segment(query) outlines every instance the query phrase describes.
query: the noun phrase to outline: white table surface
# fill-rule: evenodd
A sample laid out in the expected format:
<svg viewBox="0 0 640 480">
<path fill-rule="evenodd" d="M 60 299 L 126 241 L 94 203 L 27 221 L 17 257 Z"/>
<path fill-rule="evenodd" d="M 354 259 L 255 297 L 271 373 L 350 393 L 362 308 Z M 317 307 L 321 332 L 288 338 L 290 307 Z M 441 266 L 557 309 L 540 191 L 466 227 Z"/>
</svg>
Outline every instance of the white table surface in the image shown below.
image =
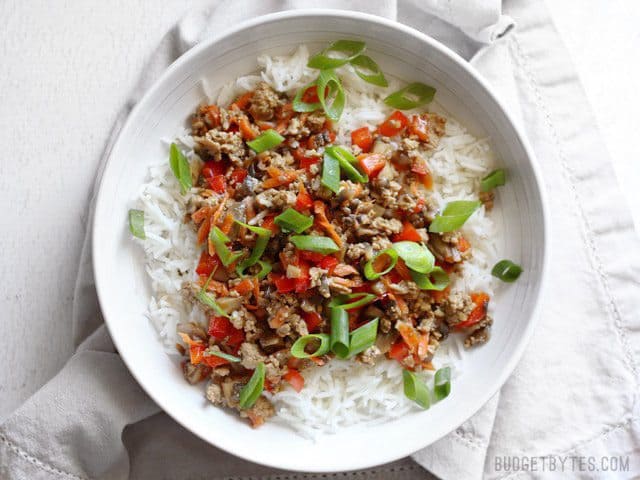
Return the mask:
<svg viewBox="0 0 640 480">
<path fill-rule="evenodd" d="M 3 155 L 0 161 L 0 293 L 2 297 L 0 351 L 0 418 L 4 417 L 57 372 L 73 351 L 70 322 L 73 288 L 84 229 L 83 225 L 96 164 L 103 147 L 102 143 L 128 93 L 134 85 L 144 63 L 169 26 L 196 0 L 60 0 L 53 2 L 46 0 L 5 0 L 0 3 L 0 61 L 0 143 Z M 640 135 L 637 114 L 640 109 L 640 63 L 636 60 L 640 47 L 640 2 L 633 0 L 551 0 L 548 5 L 580 73 L 614 163 L 616 172 L 634 214 L 636 225 L 640 225 Z"/>
</svg>

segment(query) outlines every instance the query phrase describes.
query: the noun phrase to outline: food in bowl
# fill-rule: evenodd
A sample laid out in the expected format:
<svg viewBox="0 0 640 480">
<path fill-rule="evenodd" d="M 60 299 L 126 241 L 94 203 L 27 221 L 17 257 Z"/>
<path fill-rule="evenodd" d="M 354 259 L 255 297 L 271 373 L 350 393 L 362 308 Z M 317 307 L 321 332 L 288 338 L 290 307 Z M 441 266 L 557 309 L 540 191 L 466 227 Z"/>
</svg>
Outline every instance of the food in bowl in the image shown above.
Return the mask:
<svg viewBox="0 0 640 480">
<path fill-rule="evenodd" d="M 494 158 L 486 141 L 473 137 L 433 101 L 435 89 L 419 82 L 407 84 L 384 74 L 360 42 L 339 40 L 311 58 L 304 44 L 288 57 L 260 56 L 260 74 L 242 77 L 219 89 L 217 100 L 196 107 L 189 129 L 170 143 L 168 163 L 150 168 L 151 181 L 143 186 L 137 208 L 130 211 L 130 229 L 142 242 L 154 293 L 148 312 L 166 345 L 183 356 L 184 379 L 193 384 L 207 381 L 206 396 L 213 404 L 235 409 L 257 427 L 273 416 L 305 434 L 333 430 L 358 422 L 379 422 L 402 414 L 417 405 L 423 408 L 449 395 L 458 342 L 470 347 L 487 342 L 492 319 L 487 312 L 496 277 L 513 282 L 522 269 L 506 259 L 496 264 L 496 233 L 490 214 L 494 200 L 493 189 L 505 183 L 504 170 L 493 170 Z"/>
</svg>

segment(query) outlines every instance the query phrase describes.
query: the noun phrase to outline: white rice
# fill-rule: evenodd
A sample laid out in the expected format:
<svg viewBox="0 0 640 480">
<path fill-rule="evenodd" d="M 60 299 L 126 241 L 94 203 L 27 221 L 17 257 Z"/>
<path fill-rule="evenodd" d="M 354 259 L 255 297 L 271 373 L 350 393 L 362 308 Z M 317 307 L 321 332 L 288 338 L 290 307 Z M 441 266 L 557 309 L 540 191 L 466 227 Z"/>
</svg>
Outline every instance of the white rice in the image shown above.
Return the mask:
<svg viewBox="0 0 640 480">
<path fill-rule="evenodd" d="M 373 367 L 352 362 L 334 360 L 325 366 L 304 371 L 305 387 L 299 394 L 288 388 L 272 397 L 277 413 L 275 421 L 288 426 L 308 438 L 355 425 L 370 425 L 388 421 L 418 407 L 404 397 L 401 370 L 396 361 L 380 361 Z M 165 159 L 159 165 L 149 168 L 150 181 L 142 186 L 136 207 L 145 211 L 146 240 L 140 242 L 145 251 L 147 272 L 151 280 L 153 293 L 149 306 L 148 315 L 168 353 L 175 354 L 177 323 L 188 321 L 207 322 L 200 310 L 185 302 L 179 293 L 182 282 L 195 276 L 194 270 L 200 254 L 192 227 L 183 221 L 187 196 L 181 195 L 180 188 Z M 477 198 L 479 180 L 492 169 L 494 162 L 492 153 L 486 140 L 473 137 L 455 119 L 447 118 L 446 132 L 428 162 L 433 174 L 435 199 L 441 208 L 447 201 Z M 303 44 L 292 55 L 271 57 L 264 55 L 258 58 L 260 74 L 241 77 L 215 90 L 203 79 L 202 86 L 208 101 L 226 106 L 240 94 L 253 89 L 262 79 L 278 91 L 290 94 L 313 81 L 318 72 L 306 67 L 309 53 Z M 339 70 L 348 101 L 338 126 L 337 142 L 350 144 L 350 131 L 365 125 L 376 127 L 393 111 L 382 102 L 383 97 L 403 84 L 398 79 L 390 78 L 390 85 L 386 90 L 364 82 L 347 66 Z M 463 264 L 463 275 L 458 276 L 452 287 L 454 291 L 481 290 L 493 294 L 494 283 L 489 270 L 497 258 L 496 245 L 496 228 L 482 206 L 463 226 L 463 233 L 473 246 L 473 257 Z M 435 367 L 452 366 L 454 377 L 460 375 L 463 352 L 460 339 L 452 335 L 437 351 L 434 361 Z M 193 158 L 194 143 L 188 131 L 177 134 L 177 139 Z M 427 380 L 433 374 L 426 372 L 422 374 Z"/>
</svg>

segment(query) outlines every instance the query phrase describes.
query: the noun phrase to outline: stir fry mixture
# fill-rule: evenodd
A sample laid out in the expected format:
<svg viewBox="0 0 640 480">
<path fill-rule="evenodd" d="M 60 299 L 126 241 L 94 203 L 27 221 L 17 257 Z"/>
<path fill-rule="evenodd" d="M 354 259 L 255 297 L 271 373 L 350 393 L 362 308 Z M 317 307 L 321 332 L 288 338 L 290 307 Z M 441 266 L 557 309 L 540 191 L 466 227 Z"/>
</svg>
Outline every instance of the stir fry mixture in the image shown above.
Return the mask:
<svg viewBox="0 0 640 480">
<path fill-rule="evenodd" d="M 405 370 L 405 394 L 426 408 L 430 397 L 442 398 L 450 392 L 449 369 L 438 370 L 433 394 L 412 372 L 433 368 L 432 360 L 439 343 L 455 332 L 465 336 L 464 345 L 470 347 L 488 341 L 492 319 L 487 313 L 490 298 L 485 292 L 450 293 L 450 283 L 474 248 L 458 229 L 483 202 L 488 210 L 493 204 L 493 188 L 504 183 L 504 172 L 499 170 L 482 180 L 478 201 L 454 201 L 439 211 L 430 195 L 433 185 L 427 158 L 444 132 L 446 120 L 435 113 L 405 114 L 401 112 L 429 102 L 436 90 L 417 82 L 389 96 L 384 102 L 398 109 L 373 131 L 364 126 L 351 132 L 351 145 L 337 145 L 335 129 L 345 100 L 333 60 L 367 66 L 368 81 L 386 81 L 369 56 L 364 61 L 359 42 L 338 42 L 308 62 L 319 70 L 318 80 L 290 98 L 263 82 L 228 106 L 201 105 L 192 117 L 192 133 L 200 161 L 189 162 L 175 143 L 171 148 L 171 166 L 187 197 L 186 221 L 193 223 L 202 251 L 196 271 L 197 279 L 183 284 L 183 295 L 205 312 L 209 325 L 180 324 L 184 376 L 190 384 L 210 380 L 205 394 L 211 403 L 235 409 L 257 427 L 275 412 L 266 392 L 275 393 L 289 384 L 296 392 L 304 388 L 303 369 L 320 368 L 335 357 L 370 364 L 385 359 L 397 360 Z M 507 261 L 493 269 L 507 280 L 517 277 L 519 267 Z M 143 216 L 133 210 L 129 219 L 134 233 L 143 229 Z"/>
</svg>

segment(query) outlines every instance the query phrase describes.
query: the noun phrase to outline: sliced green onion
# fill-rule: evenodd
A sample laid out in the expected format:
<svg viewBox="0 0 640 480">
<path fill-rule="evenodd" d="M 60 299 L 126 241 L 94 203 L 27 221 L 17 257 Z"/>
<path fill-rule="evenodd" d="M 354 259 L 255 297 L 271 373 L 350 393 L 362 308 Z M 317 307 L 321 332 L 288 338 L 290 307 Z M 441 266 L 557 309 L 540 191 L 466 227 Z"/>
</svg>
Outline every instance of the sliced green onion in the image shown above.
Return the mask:
<svg viewBox="0 0 640 480">
<path fill-rule="evenodd" d="M 447 397 L 451 390 L 451 371 L 450 367 L 446 366 L 437 370 L 435 374 L 434 389 L 434 396 L 437 401 L 441 400 Z"/>
<path fill-rule="evenodd" d="M 434 256 L 428 248 L 424 244 L 408 241 L 401 241 L 393 244 L 392 247 L 397 253 L 400 258 L 404 261 L 408 268 L 420 273 L 427 273 L 433 270 L 435 260 Z"/>
<path fill-rule="evenodd" d="M 291 348 L 291 353 L 294 358 L 308 358 L 325 355 L 330 349 L 330 336 L 327 334 L 308 334 L 310 335 L 305 335 L 298 338 Z M 320 342 L 318 348 L 312 353 L 307 353 L 306 348 L 310 343 L 316 341 Z"/>
<path fill-rule="evenodd" d="M 481 202 L 477 201 L 454 201 L 448 203 L 441 214 L 437 215 L 433 222 L 429 225 L 429 232 L 441 233 L 454 231 L 461 227 L 472 214 L 481 206 Z"/>
<path fill-rule="evenodd" d="M 214 310 L 218 315 L 228 318 L 230 317 L 215 300 L 214 298 L 207 293 L 207 288 L 215 272 L 215 268 L 208 277 L 200 291 L 196 295 L 196 297 L 200 302 Z"/>
<path fill-rule="evenodd" d="M 338 121 L 343 111 L 345 104 L 345 94 L 340 80 L 332 70 L 322 70 L 317 80 L 317 94 L 321 105 L 324 110 L 327 117 L 334 121 Z"/>
<path fill-rule="evenodd" d="M 480 188 L 482 192 L 486 192 L 490 191 L 496 187 L 505 185 L 506 181 L 506 175 L 504 169 L 498 169 L 493 171 L 486 176 L 482 179 L 480 184 Z"/>
<path fill-rule="evenodd" d="M 294 235 L 289 239 L 298 249 L 326 254 L 334 253 L 340 250 L 334 241 L 328 237 L 313 235 Z"/>
<path fill-rule="evenodd" d="M 169 160 L 171 169 L 178 180 L 180 184 L 182 194 L 186 193 L 192 186 L 191 170 L 188 160 L 175 143 L 172 143 L 170 147 L 170 153 Z"/>
<path fill-rule="evenodd" d="M 428 274 L 421 273 L 410 270 L 410 274 L 413 280 L 420 289 L 425 290 L 431 290 L 442 291 L 449 285 L 449 275 L 440 267 L 434 267 Z"/>
<path fill-rule="evenodd" d="M 284 137 L 282 137 L 276 130 L 270 129 L 265 131 L 253 140 L 246 142 L 248 146 L 257 153 L 261 153 L 265 151 L 273 148 L 279 145 L 284 141 Z"/>
<path fill-rule="evenodd" d="M 331 146 L 325 148 L 325 157 L 328 155 L 334 157 L 338 162 L 341 172 L 344 172 L 347 177 L 352 180 L 357 182 L 364 183 L 368 181 L 368 176 L 362 173 L 356 168 L 357 160 L 355 156 L 348 150 L 339 146 Z"/>
<path fill-rule="evenodd" d="M 227 354 L 223 352 L 210 349 L 206 349 L 203 353 L 203 356 L 215 356 L 226 360 L 232 363 L 236 363 L 241 361 L 241 359 L 240 358 L 233 355 Z"/>
<path fill-rule="evenodd" d="M 230 241 L 229 237 L 216 226 L 214 226 L 209 233 L 209 239 L 213 244 L 217 255 L 225 267 L 236 261 L 243 254 L 239 253 L 234 253 L 225 245 Z"/>
<path fill-rule="evenodd" d="M 361 352 L 374 345 L 377 335 L 379 320 L 380 319 L 376 318 L 354 330 L 351 334 L 349 349 L 349 356 L 351 357 Z"/>
<path fill-rule="evenodd" d="M 353 66 L 356 73 L 360 78 L 369 83 L 383 87 L 387 87 L 388 83 L 383 73 L 375 61 L 368 56 L 364 55 L 360 55 L 349 62 Z"/>
<path fill-rule="evenodd" d="M 272 265 L 268 262 L 260 260 L 256 263 L 260 266 L 260 271 L 256 274 L 256 278 L 260 280 L 264 279 L 271 271 L 272 269 Z"/>
<path fill-rule="evenodd" d="M 423 408 L 428 409 L 431 403 L 430 396 L 428 388 L 424 382 L 420 381 L 414 373 L 408 370 L 403 370 L 403 374 L 404 392 L 406 397 L 415 402 Z"/>
<path fill-rule="evenodd" d="M 252 407 L 263 392 L 265 376 L 265 366 L 263 362 L 259 362 L 252 376 L 247 384 L 241 389 L 239 397 L 239 407 L 242 409 L 247 409 Z"/>
<path fill-rule="evenodd" d="M 335 307 L 340 307 L 347 310 L 360 307 L 368 304 L 372 302 L 377 298 L 374 294 L 362 292 L 358 292 L 360 293 L 355 293 L 339 295 L 331 300 L 328 305 L 330 308 Z"/>
<path fill-rule="evenodd" d="M 321 182 L 323 185 L 335 193 L 339 193 L 340 187 L 340 165 L 337 159 L 325 152 L 323 160 L 323 166 Z"/>
<path fill-rule="evenodd" d="M 370 260 L 365 264 L 364 269 L 364 274 L 367 280 L 375 280 L 388 273 L 394 268 L 397 263 L 398 259 L 398 254 L 396 250 L 392 248 L 387 249 L 382 251 L 377 254 Z M 385 255 L 389 258 L 388 262 L 388 266 L 384 269 L 380 271 L 375 271 L 375 266 L 376 260 L 380 257 Z"/>
<path fill-rule="evenodd" d="M 235 220 L 235 222 L 244 227 L 257 234 L 257 237 L 255 245 L 249 257 L 238 264 L 236 268 L 236 272 L 239 276 L 243 277 L 246 269 L 256 264 L 264 252 L 272 234 L 271 230 L 261 227 L 251 225 Z"/>
<path fill-rule="evenodd" d="M 313 225 L 313 217 L 302 214 L 291 208 L 287 208 L 283 213 L 275 217 L 274 223 L 286 231 L 293 231 L 297 233 L 301 233 L 303 232 Z"/>
<path fill-rule="evenodd" d="M 507 259 L 505 259 L 498 262 L 493 268 L 491 273 L 494 276 L 505 282 L 511 283 L 515 281 L 519 277 L 523 270 L 520 266 Z"/>
<path fill-rule="evenodd" d="M 412 109 L 430 102 L 432 101 L 436 92 L 435 88 L 432 87 L 419 82 L 415 82 L 410 84 L 403 88 L 391 94 L 384 99 L 384 103 L 394 108 L 402 110 Z"/>
<path fill-rule="evenodd" d="M 144 213 L 142 210 L 130 209 L 128 213 L 129 221 L 129 228 L 131 233 L 136 237 L 142 239 L 146 238 L 144 227 Z"/>
<path fill-rule="evenodd" d="M 339 307 L 330 308 L 330 322 L 331 326 L 330 341 L 330 349 L 340 358 L 346 358 L 349 354 L 349 324 L 347 311 Z"/>
<path fill-rule="evenodd" d="M 363 53 L 366 48 L 365 43 L 360 41 L 338 40 L 311 58 L 307 65 L 309 68 L 324 69 L 336 68 L 345 64 Z"/>
<path fill-rule="evenodd" d="M 317 80 L 300 89 L 299 89 L 292 103 L 293 110 L 296 112 L 310 112 L 318 110 L 322 108 L 321 102 L 309 103 L 303 101 L 303 97 L 306 91 L 315 85 L 317 89 Z"/>
</svg>

